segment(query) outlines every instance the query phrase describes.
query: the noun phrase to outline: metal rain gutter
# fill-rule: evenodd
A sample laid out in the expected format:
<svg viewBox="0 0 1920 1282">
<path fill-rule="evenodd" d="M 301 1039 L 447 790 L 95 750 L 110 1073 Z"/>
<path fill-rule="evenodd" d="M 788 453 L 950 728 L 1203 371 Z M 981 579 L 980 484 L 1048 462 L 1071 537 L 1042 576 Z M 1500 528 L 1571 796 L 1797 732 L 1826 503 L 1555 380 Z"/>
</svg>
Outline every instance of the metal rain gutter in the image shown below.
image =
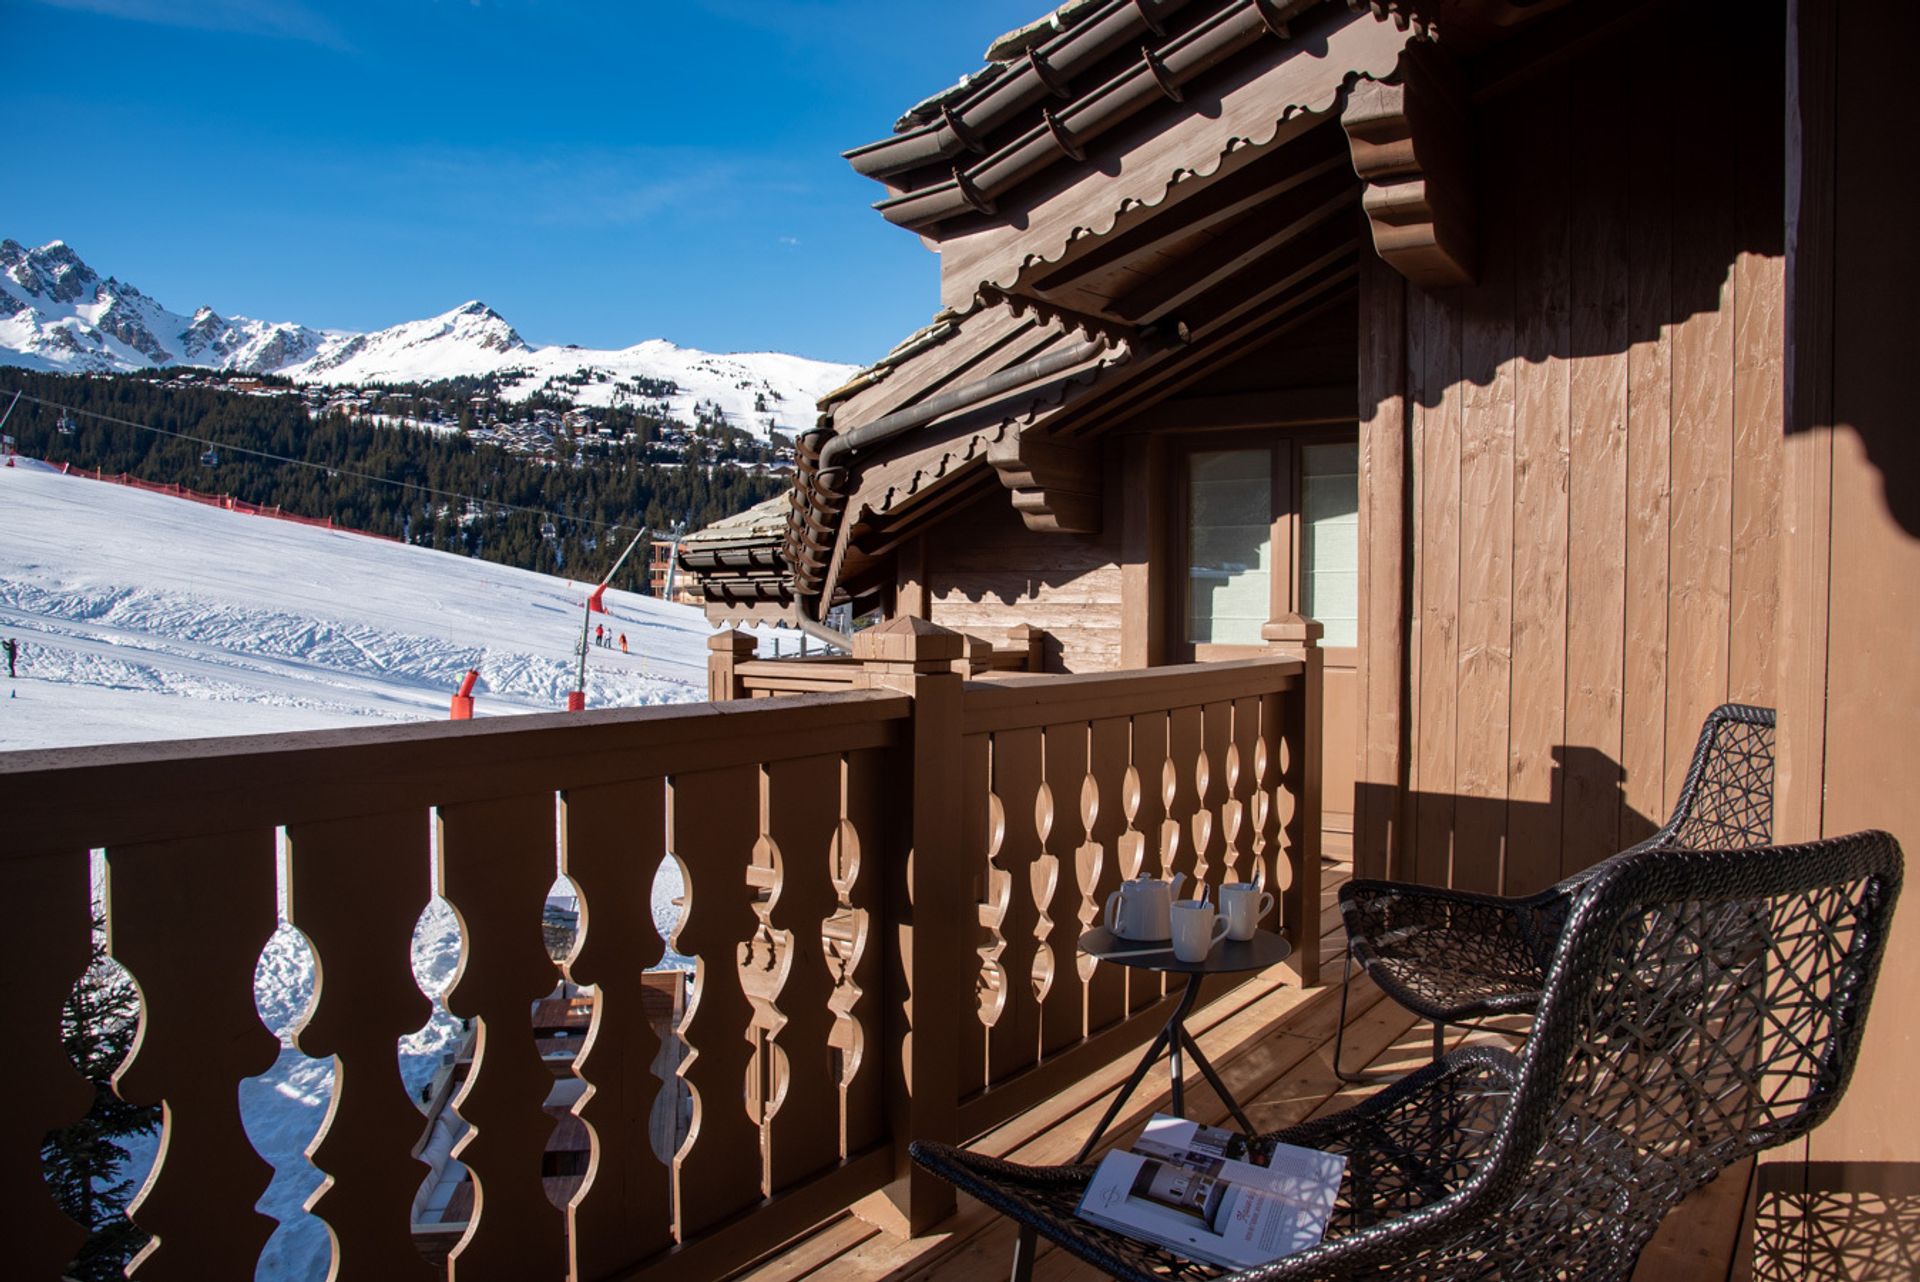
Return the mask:
<svg viewBox="0 0 1920 1282">
<path fill-rule="evenodd" d="M 821 450 L 817 466 L 818 483 L 838 491 L 840 477 L 834 475 L 845 455 L 872 447 L 954 411 L 968 408 L 999 394 L 1052 375 L 1095 358 L 1110 345 L 1103 336 L 1041 356 L 883 416 L 828 440 Z"/>
</svg>

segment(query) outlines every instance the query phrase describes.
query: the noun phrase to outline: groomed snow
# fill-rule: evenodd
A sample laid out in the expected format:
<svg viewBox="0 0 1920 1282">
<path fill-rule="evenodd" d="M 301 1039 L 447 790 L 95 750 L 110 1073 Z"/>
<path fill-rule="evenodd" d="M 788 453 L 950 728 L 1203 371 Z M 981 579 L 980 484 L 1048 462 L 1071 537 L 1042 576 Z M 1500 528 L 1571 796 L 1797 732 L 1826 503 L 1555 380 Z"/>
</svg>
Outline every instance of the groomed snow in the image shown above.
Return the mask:
<svg viewBox="0 0 1920 1282">
<path fill-rule="evenodd" d="M 0 470 L 0 634 L 21 642 L 19 674 L 0 697 L 0 750 L 364 725 L 446 717 L 449 696 L 468 667 L 480 669 L 476 711 L 483 716 L 559 709 L 571 684 L 586 587 L 568 581 L 396 543 L 237 513 L 76 476 L 24 459 Z M 322 1177 L 303 1156 L 331 1098 L 332 1066 L 298 1053 L 287 1039 L 314 993 L 313 959 L 300 936 L 284 923 L 264 951 L 255 975 L 262 1020 L 284 1043 L 273 1069 L 240 1085 L 240 1105 L 249 1136 L 276 1173 L 258 1209 L 282 1222 L 262 1256 L 259 1278 L 320 1282 L 330 1252 L 325 1227 L 301 1208 Z M 609 589 L 605 626 L 627 636 L 631 653 L 589 649 L 589 707 L 689 701 L 704 697 L 707 624 L 698 610 Z M 460 935 L 451 909 L 438 898 L 424 905 L 414 942 L 414 971 L 423 991 L 438 997 L 457 970 Z M 396 1048 L 403 1078 L 416 1096 L 458 1037 L 458 1026 L 437 1000 L 431 1021 Z M 654 917 L 663 936 L 671 926 L 679 883 L 670 863 L 655 883 Z M 151 1167 L 157 1137 L 133 1144 L 135 1176 Z"/>
<path fill-rule="evenodd" d="M 233 512 L 51 470 L 25 459 L 0 471 L 0 632 L 21 642 L 20 676 L 0 699 L 0 750 L 440 719 L 467 668 L 478 668 L 477 715 L 559 710 L 573 684 L 585 586 L 567 580 L 377 539 Z M 590 647 L 586 690 L 590 708 L 678 702 L 704 697 L 706 642 L 712 630 L 697 609 L 609 589 L 605 625 L 628 636 L 630 653 Z"/>
</svg>

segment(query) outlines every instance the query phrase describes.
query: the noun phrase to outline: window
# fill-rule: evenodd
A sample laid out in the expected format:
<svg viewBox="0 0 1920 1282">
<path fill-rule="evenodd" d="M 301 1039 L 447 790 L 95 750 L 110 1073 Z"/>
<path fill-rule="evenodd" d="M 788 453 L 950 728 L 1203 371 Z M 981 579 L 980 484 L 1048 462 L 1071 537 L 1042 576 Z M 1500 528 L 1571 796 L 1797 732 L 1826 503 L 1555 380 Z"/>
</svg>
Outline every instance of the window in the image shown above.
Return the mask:
<svg viewBox="0 0 1920 1282">
<path fill-rule="evenodd" d="M 1301 496 L 1302 532 L 1300 578 L 1301 613 L 1324 624 L 1323 646 L 1346 647 L 1357 645 L 1358 603 L 1357 492 L 1357 443 L 1307 444 L 1302 447 Z"/>
<path fill-rule="evenodd" d="M 1273 528 L 1271 454 L 1270 448 L 1197 451 L 1190 455 L 1188 473 L 1187 641 L 1198 644 L 1261 645 L 1260 628 L 1271 617 Z"/>
<path fill-rule="evenodd" d="M 1359 579 L 1357 548 L 1357 447 L 1351 430 L 1319 429 L 1292 433 L 1250 431 L 1189 438 L 1174 479 L 1177 601 L 1170 604 L 1177 635 L 1172 638 L 1172 657 L 1223 657 L 1218 649 L 1262 646 L 1261 627 L 1276 616 L 1296 611 L 1323 623 L 1326 648 L 1357 645 Z"/>
</svg>

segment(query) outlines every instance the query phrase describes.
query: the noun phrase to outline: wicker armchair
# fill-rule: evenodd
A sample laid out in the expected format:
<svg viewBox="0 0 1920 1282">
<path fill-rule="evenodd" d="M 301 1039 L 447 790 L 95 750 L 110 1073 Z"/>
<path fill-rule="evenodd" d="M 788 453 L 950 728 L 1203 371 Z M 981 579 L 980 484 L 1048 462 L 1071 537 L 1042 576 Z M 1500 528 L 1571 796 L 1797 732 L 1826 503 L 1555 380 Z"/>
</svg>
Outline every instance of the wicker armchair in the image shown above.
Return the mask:
<svg viewBox="0 0 1920 1282">
<path fill-rule="evenodd" d="M 1774 710 L 1726 703 L 1707 716 L 1671 818 L 1640 844 L 1522 899 L 1484 895 L 1391 881 L 1353 880 L 1341 889 L 1339 900 L 1348 940 L 1334 1061 L 1339 1079 L 1350 1083 L 1382 1080 L 1374 1075 L 1346 1072 L 1342 1059 L 1348 992 L 1357 963 L 1391 999 L 1434 1024 L 1434 1058 L 1443 1052 L 1445 1028 L 1494 1015 L 1530 1012 L 1536 1007 L 1558 935 L 1577 890 L 1606 866 L 1654 848 L 1733 849 L 1762 846 L 1772 839 Z"/>
<path fill-rule="evenodd" d="M 1139 1282 L 1230 1276 L 1243 1282 L 1303 1282 L 1307 1279 L 1626 1279 L 1666 1212 L 1728 1165 L 1807 1133 L 1830 1113 L 1843 1093 L 1858 1049 L 1902 876 L 1901 851 L 1889 835 L 1875 832 L 1797 846 L 1715 852 L 1658 850 L 1599 869 L 1576 893 L 1552 956 L 1532 1035 L 1519 1054 L 1489 1046 L 1458 1049 L 1343 1113 L 1261 1137 L 1346 1154 L 1348 1163 L 1326 1239 L 1314 1248 L 1232 1275 L 1083 1223 L 1073 1213 L 1093 1166 L 1030 1169 L 938 1144 L 915 1143 L 913 1158 L 1024 1227 L 1015 1278 L 1031 1267 L 1034 1231 L 1114 1277 Z"/>
</svg>

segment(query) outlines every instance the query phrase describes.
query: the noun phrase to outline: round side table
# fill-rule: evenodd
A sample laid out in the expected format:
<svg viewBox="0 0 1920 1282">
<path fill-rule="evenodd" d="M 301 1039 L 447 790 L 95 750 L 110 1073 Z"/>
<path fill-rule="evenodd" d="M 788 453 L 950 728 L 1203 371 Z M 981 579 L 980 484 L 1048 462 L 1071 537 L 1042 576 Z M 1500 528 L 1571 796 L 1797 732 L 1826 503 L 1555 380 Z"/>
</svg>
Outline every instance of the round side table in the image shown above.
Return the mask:
<svg viewBox="0 0 1920 1282">
<path fill-rule="evenodd" d="M 1124 939 L 1102 927 L 1082 935 L 1078 942 L 1079 950 L 1099 960 L 1133 969 L 1186 976 L 1185 986 L 1169 1018 L 1073 1161 L 1077 1164 L 1085 1161 L 1165 1048 L 1169 1057 L 1173 1113 L 1184 1118 L 1182 1053 L 1189 1054 L 1246 1135 L 1254 1134 L 1253 1126 L 1183 1024 L 1196 1003 L 1203 976 L 1264 969 L 1285 960 L 1293 951 L 1288 941 L 1275 932 L 1260 930 L 1248 941 L 1221 940 L 1200 962 L 1183 962 L 1174 956 L 1170 942 L 1161 943 Z"/>
</svg>

